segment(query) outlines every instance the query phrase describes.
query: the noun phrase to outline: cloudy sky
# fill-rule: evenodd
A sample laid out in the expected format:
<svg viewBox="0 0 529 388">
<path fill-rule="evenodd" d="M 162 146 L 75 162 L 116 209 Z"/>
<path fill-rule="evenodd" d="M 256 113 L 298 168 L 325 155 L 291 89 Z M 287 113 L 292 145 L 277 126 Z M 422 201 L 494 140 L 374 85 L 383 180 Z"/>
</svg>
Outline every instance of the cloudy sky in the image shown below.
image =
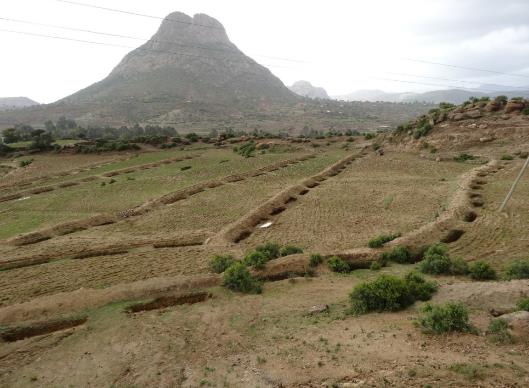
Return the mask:
<svg viewBox="0 0 529 388">
<path fill-rule="evenodd" d="M 205 13 L 219 20 L 225 27 L 231 40 L 244 52 L 269 68 L 287 85 L 303 78 L 326 88 L 330 95 L 344 94 L 359 89 L 381 89 L 387 91 L 422 91 L 456 86 L 474 88 L 482 84 L 529 86 L 529 0 L 382 0 L 374 1 L 330 0 L 325 1 L 299 0 L 269 0 L 265 1 L 217 0 L 74 0 L 80 2 L 162 17 L 173 11 L 180 11 L 188 14 Z M 0 96 L 26 96 L 45 103 L 55 101 L 105 77 L 129 49 L 17 34 L 3 30 L 19 31 L 136 47 L 142 41 L 69 31 L 8 21 L 1 18 L 14 19 L 147 38 L 154 34 L 160 24 L 160 19 L 128 15 L 75 5 L 56 0 L 18 0 L 0 2 L 0 40 L 3 54 L 0 63 Z M 503 74 L 429 64 L 424 62 L 444 63 L 463 67 L 496 71 Z"/>
</svg>

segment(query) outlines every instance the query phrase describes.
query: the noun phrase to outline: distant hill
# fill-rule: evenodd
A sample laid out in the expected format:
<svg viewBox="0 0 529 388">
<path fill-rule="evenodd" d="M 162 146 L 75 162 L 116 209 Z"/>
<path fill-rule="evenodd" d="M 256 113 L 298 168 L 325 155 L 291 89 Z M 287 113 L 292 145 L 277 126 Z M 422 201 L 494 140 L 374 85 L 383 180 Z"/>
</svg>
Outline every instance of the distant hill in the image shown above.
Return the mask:
<svg viewBox="0 0 529 388">
<path fill-rule="evenodd" d="M 32 106 L 39 105 L 39 103 L 26 97 L 0 97 L 0 111 L 7 110 L 11 110 L 23 108 Z"/>
<path fill-rule="evenodd" d="M 437 104 L 441 102 L 449 102 L 455 104 L 460 104 L 472 97 L 494 97 L 500 95 L 505 95 L 510 98 L 513 97 L 529 97 L 529 88 L 523 91 L 520 87 L 513 90 L 503 91 L 499 90 L 496 92 L 472 91 L 461 89 L 456 89 L 438 90 L 421 93 L 413 93 L 409 92 L 403 93 L 388 93 L 381 90 L 359 90 L 345 95 L 337 96 L 331 98 L 347 101 L 367 101 L 406 102 L 423 102 L 431 104 Z M 484 88 L 482 90 L 488 90 Z"/>
<path fill-rule="evenodd" d="M 16 122 L 41 122 L 64 115 L 86 125 L 95 123 L 116 125 L 154 120 L 177 122 L 192 120 L 196 114 L 213 114 L 218 117 L 234 115 L 241 118 L 248 111 L 254 111 L 270 104 L 292 103 L 298 101 L 298 97 L 267 69 L 245 55 L 230 41 L 222 24 L 207 15 L 199 14 L 192 17 L 176 11 L 165 18 L 155 35 L 145 44 L 127 54 L 106 78 L 55 103 L 0 116 L 0 124 L 12 124 Z"/>
<path fill-rule="evenodd" d="M 310 98 L 315 99 L 330 99 L 325 89 L 321 87 L 317 87 L 313 86 L 310 82 L 301 80 L 294 83 L 294 84 L 288 88 L 295 93 L 301 96 Z"/>
</svg>

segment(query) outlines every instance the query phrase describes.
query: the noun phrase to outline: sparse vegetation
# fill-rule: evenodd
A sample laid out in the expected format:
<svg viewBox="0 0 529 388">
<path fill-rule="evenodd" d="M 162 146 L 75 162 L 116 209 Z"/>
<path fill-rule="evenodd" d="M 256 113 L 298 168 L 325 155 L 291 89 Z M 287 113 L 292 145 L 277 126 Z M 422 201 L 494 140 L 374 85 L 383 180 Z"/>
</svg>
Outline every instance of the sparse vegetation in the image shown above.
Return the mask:
<svg viewBox="0 0 529 388">
<path fill-rule="evenodd" d="M 503 154 L 500 159 L 505 161 L 509 161 L 514 159 L 514 157 L 512 155 L 508 154 Z"/>
<path fill-rule="evenodd" d="M 517 279 L 529 279 L 529 259 L 520 259 L 522 260 L 517 260 L 513 262 L 506 266 L 505 271 L 505 276 L 508 280 Z"/>
<path fill-rule="evenodd" d="M 484 368 L 478 365 L 465 363 L 458 363 L 451 365 L 449 369 L 454 372 L 460 374 L 464 376 L 470 380 L 482 379 L 484 376 Z"/>
<path fill-rule="evenodd" d="M 303 253 L 303 249 L 295 246 L 289 245 L 285 245 L 287 246 L 282 247 L 280 251 L 280 256 L 287 256 L 289 255 Z"/>
<path fill-rule="evenodd" d="M 392 234 L 386 235 L 382 234 L 375 237 L 374 237 L 368 241 L 368 247 L 373 248 L 377 248 L 381 247 L 386 243 L 391 241 L 399 237 L 400 237 L 400 233 L 396 233 L 398 234 Z"/>
<path fill-rule="evenodd" d="M 424 273 L 435 275 L 439 275 L 443 274 L 448 275 L 462 275 L 468 272 L 466 263 L 461 259 L 451 259 L 448 254 L 446 246 L 443 244 L 436 244 L 431 246 L 425 251 L 423 259 L 419 264 L 419 270 Z"/>
<path fill-rule="evenodd" d="M 309 266 L 313 268 L 317 267 L 317 266 L 323 262 L 323 257 L 319 254 L 311 254 L 309 260 Z"/>
<path fill-rule="evenodd" d="M 24 159 L 19 161 L 19 167 L 23 168 L 24 167 L 29 166 L 33 161 L 33 159 Z"/>
<path fill-rule="evenodd" d="M 488 331 L 489 337 L 493 342 L 501 344 L 509 344 L 514 343 L 514 339 L 509 332 L 508 327 L 508 322 L 500 318 L 493 319 L 489 322 Z"/>
<path fill-rule="evenodd" d="M 357 285 L 350 294 L 351 310 L 353 314 L 362 314 L 370 312 L 395 311 L 401 310 L 408 307 L 418 300 L 429 300 L 437 288 L 435 284 L 427 281 L 418 274 L 409 274 L 404 278 L 400 278 L 390 275 L 380 275 L 376 280 Z"/>
<path fill-rule="evenodd" d="M 397 263 L 404 264 L 409 264 L 413 262 L 413 257 L 410 251 L 407 247 L 401 246 L 397 246 L 388 251 L 381 254 L 380 260 L 382 263 L 386 263 L 390 261 Z"/>
<path fill-rule="evenodd" d="M 492 267 L 487 263 L 483 261 L 476 261 L 469 266 L 469 275 L 471 279 L 476 280 L 493 280 L 497 278 L 496 273 Z"/>
<path fill-rule="evenodd" d="M 463 304 L 448 302 L 449 303 L 438 305 L 426 304 L 421 310 L 421 314 L 416 323 L 425 333 L 438 334 L 452 332 L 472 332 L 474 331 L 472 327 L 469 323 L 469 316 L 467 308 Z"/>
<path fill-rule="evenodd" d="M 475 160 L 477 157 L 473 155 L 465 153 L 462 153 L 455 157 L 454 156 L 454 161 L 461 162 L 465 162 L 471 160 Z"/>
<path fill-rule="evenodd" d="M 518 311 L 529 311 L 529 296 L 528 298 L 524 298 L 518 301 L 516 306 Z"/>
</svg>

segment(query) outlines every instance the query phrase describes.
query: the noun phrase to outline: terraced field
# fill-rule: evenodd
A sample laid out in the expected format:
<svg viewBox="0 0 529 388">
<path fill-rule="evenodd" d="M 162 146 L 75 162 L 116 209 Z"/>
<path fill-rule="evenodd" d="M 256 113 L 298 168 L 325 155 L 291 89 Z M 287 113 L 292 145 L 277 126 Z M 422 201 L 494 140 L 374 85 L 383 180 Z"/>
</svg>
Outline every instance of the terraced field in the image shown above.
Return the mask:
<svg viewBox="0 0 529 388">
<path fill-rule="evenodd" d="M 415 152 L 388 149 L 381 157 L 362 139 L 351 144 L 344 139 L 322 140 L 317 147 L 286 143 L 279 150 L 244 158 L 229 149 L 205 145 L 185 150 L 155 151 L 89 158 L 72 162 L 71 168 L 51 168 L 45 178 L 39 163 L 54 163 L 51 158 L 34 158 L 35 170 L 23 173 L 36 182 L 20 185 L 8 177 L 23 174 L 17 169 L 0 179 L 1 195 L 23 194 L 28 199 L 10 199 L 0 203 L 0 386 L 114 385 L 201 386 L 422 386 L 440 381 L 463 387 L 476 385 L 449 368 L 454 363 L 476 365 L 490 386 L 514 385 L 529 378 L 526 344 L 510 344 L 500 349 L 480 336 L 463 333 L 436 339 L 419 332 L 412 323 L 420 310 L 413 306 L 401 312 L 351 316 L 347 295 L 354 286 L 383 274 L 404 275 L 416 266 L 393 264 L 378 271 L 367 270 L 385 248 L 366 248 L 368 239 L 382 233 L 402 233 L 388 247 L 403 244 L 414 248 L 445 239 L 450 253 L 470 261 L 483 258 L 499 269 L 511 259 L 526 257 L 527 241 L 524 226 L 529 225 L 528 200 L 523 194 L 529 187 L 529 179 L 524 177 L 504 216 L 497 215 L 497 208 L 519 168 L 521 160 L 492 162 L 479 164 L 429 160 Z M 511 308 L 516 298 L 529 289 L 527 281 L 483 283 L 452 276 L 435 277 L 440 287 L 434 301 L 462 300 L 469 305 L 473 324 L 485 334 L 491 307 Z M 271 241 L 299 246 L 305 252 L 276 259 L 250 273 L 264 282 L 262 295 L 241 295 L 222 288 L 222 275 L 212 274 L 207 263 L 216 253 L 240 258 L 255 246 Z M 324 265 L 308 268 L 309 254 L 318 252 L 326 259 L 335 254 L 360 268 L 348 274 L 334 274 Z M 322 313 L 310 312 L 314 305 L 328 306 Z M 54 190 L 26 194 L 47 186 Z"/>
</svg>

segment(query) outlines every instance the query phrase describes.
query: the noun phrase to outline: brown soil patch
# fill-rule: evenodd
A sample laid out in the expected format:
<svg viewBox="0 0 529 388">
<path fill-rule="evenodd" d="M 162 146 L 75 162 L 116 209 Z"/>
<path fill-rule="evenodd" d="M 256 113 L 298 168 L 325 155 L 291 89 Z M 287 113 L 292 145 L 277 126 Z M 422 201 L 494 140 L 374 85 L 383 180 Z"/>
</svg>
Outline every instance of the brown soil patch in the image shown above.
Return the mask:
<svg viewBox="0 0 529 388">
<path fill-rule="evenodd" d="M 75 327 L 82 325 L 87 321 L 87 317 L 76 318 L 43 321 L 21 326 L 12 327 L 8 327 L 0 331 L 0 338 L 7 342 L 12 342 L 36 336 L 52 333 L 58 331 Z"/>
<path fill-rule="evenodd" d="M 127 312 L 132 313 L 136 313 L 145 311 L 149 311 L 178 305 L 187 304 L 193 304 L 205 301 L 212 294 L 202 291 L 197 292 L 193 292 L 181 294 L 179 295 L 158 297 L 152 301 L 133 304 L 126 309 Z"/>
</svg>

